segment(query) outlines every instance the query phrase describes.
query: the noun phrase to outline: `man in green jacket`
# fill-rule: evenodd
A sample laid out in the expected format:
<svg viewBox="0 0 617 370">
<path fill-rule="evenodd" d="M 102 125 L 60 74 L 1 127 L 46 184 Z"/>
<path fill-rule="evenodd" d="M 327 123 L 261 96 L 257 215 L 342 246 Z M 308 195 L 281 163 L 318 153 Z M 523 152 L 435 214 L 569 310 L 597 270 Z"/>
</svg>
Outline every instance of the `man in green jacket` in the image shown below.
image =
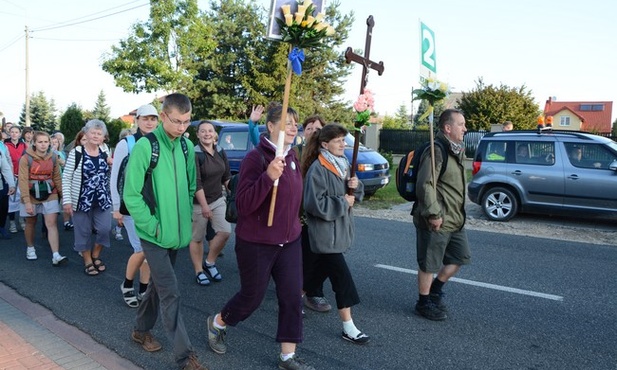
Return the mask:
<svg viewBox="0 0 617 370">
<path fill-rule="evenodd" d="M 463 138 L 466 131 L 465 119 L 461 111 L 447 108 L 440 116 L 438 125 L 440 131 L 436 137 L 448 150 L 448 158 L 442 158 L 442 150 L 434 150 L 436 171 L 432 171 L 431 150 L 423 152 L 417 180 L 417 200 L 414 204 L 412 212 L 416 233 L 417 258 L 419 267 L 418 276 L 419 299 L 415 307 L 416 314 L 431 320 L 445 320 L 447 309 L 442 299 L 442 286 L 458 272 L 461 266 L 470 263 L 470 252 L 466 233 L 464 227 L 466 217 L 464 208 L 466 195 L 466 187 L 464 161 L 465 149 Z M 447 162 L 446 172 L 439 176 L 440 169 Z M 432 173 L 438 176 L 436 183 Z M 433 279 L 435 272 L 437 276 Z"/>
<path fill-rule="evenodd" d="M 151 271 L 151 282 L 138 309 L 135 328 L 132 333 L 132 339 L 141 345 L 146 351 L 153 352 L 161 349 L 161 345 L 149 332 L 155 324 L 160 310 L 163 320 L 163 324 L 174 346 L 174 357 L 180 369 L 205 369 L 198 361 L 186 330 L 180 310 L 180 296 L 174 266 L 178 250 L 189 245 L 192 231 L 191 226 L 193 197 L 196 189 L 196 166 L 193 146 L 182 142 L 184 133 L 190 124 L 192 106 L 187 96 L 180 94 L 172 94 L 165 97 L 160 114 L 162 124 L 153 131 L 159 147 L 158 163 L 152 172 L 152 195 L 156 203 L 153 215 L 144 195 L 148 193 L 144 188 L 146 171 L 149 169 L 152 156 L 152 145 L 150 139 L 142 138 L 137 141 L 132 151 L 127 165 L 123 197 L 126 207 L 134 221 L 136 231 L 140 239 L 145 256 Z"/>
</svg>

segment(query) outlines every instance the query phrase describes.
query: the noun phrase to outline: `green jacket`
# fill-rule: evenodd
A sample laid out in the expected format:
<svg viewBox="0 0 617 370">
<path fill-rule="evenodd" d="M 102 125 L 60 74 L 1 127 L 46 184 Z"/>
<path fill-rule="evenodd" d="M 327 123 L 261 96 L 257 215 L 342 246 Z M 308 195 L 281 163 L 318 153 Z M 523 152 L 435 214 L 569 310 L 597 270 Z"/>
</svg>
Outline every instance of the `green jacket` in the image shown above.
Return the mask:
<svg viewBox="0 0 617 370">
<path fill-rule="evenodd" d="M 180 141 L 187 139 L 179 138 L 172 141 L 166 134 L 161 124 L 153 131 L 159 142 L 160 150 L 158 163 L 152 174 L 153 186 L 156 203 L 155 215 L 151 215 L 148 207 L 142 195 L 145 173 L 149 167 L 152 153 L 150 141 L 146 138 L 142 138 L 137 141 L 130 155 L 126 170 L 123 198 L 128 211 L 134 220 L 137 233 L 140 238 L 167 249 L 176 249 L 188 246 L 191 240 L 192 226 L 193 197 L 196 189 L 196 169 L 194 147 L 187 142 L 188 156 L 185 158 Z"/>
<path fill-rule="evenodd" d="M 433 189 L 433 181 L 431 167 L 431 159 L 430 150 L 426 150 L 423 154 L 417 180 L 417 193 L 418 199 L 414 204 L 412 212 L 414 224 L 418 227 L 429 230 L 428 221 L 430 217 L 443 217 L 443 222 L 440 230 L 447 232 L 458 231 L 464 227 L 466 216 L 464 207 L 466 196 L 466 186 L 464 162 L 464 148 L 458 156 L 451 151 L 448 139 L 441 132 L 436 136 L 436 140 L 440 140 L 448 150 L 448 158 L 443 159 L 441 150 L 435 150 L 435 164 L 437 177 L 439 175 L 443 161 L 448 160 L 447 169 L 439 179 L 436 186 L 436 193 Z"/>
</svg>

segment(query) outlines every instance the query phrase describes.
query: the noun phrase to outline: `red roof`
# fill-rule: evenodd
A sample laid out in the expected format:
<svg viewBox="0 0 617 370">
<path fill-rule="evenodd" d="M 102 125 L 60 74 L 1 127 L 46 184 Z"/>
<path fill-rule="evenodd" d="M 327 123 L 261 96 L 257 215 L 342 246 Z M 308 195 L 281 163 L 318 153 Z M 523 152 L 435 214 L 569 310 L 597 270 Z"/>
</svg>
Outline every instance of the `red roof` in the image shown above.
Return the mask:
<svg viewBox="0 0 617 370">
<path fill-rule="evenodd" d="M 582 123 L 581 128 L 582 131 L 590 131 L 594 132 L 607 133 L 611 132 L 612 124 L 612 111 L 613 101 L 554 101 L 550 97 L 546 102 L 544 112 L 544 116 L 553 116 L 564 110 L 568 110 L 581 119 Z"/>
</svg>

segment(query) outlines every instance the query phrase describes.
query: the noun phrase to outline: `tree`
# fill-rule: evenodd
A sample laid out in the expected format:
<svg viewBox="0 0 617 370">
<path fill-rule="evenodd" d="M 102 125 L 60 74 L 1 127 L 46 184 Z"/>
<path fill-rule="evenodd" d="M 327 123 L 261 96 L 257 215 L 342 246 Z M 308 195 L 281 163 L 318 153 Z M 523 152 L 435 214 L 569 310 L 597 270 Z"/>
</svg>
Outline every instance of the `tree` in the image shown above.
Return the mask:
<svg viewBox="0 0 617 370">
<path fill-rule="evenodd" d="M 108 133 L 109 138 L 108 145 L 113 148 L 116 146 L 119 140 L 119 135 L 122 130 L 131 126 L 131 125 L 127 123 L 120 119 L 111 119 L 106 125 Z"/>
<path fill-rule="evenodd" d="M 64 134 L 65 138 L 65 145 L 73 141 L 78 132 L 84 127 L 84 120 L 81 109 L 76 103 L 72 103 L 66 110 L 60 119 L 60 131 Z"/>
<path fill-rule="evenodd" d="M 386 116 L 383 119 L 383 129 L 410 129 L 409 118 L 409 113 L 407 112 L 407 108 L 405 104 L 401 104 L 396 113 L 394 117 Z"/>
<path fill-rule="evenodd" d="M 106 97 L 102 89 L 99 94 L 94 108 L 92 112 L 94 118 L 101 120 L 107 123 L 110 122 L 110 108 L 106 104 Z"/>
<path fill-rule="evenodd" d="M 48 101 L 43 92 L 41 91 L 32 95 L 30 101 L 30 116 L 31 126 L 34 130 L 43 131 L 50 133 L 54 131 L 56 128 L 55 104 L 53 100 Z M 20 125 L 25 125 L 25 103 L 20 116 Z"/>
<path fill-rule="evenodd" d="M 420 119 L 427 110 L 428 110 L 429 106 L 428 101 L 424 100 L 421 100 L 419 105 L 418 110 L 413 120 L 414 124 L 414 129 L 423 130 L 429 130 L 429 120 L 427 116 L 421 120 Z M 435 103 L 433 114 L 434 120 L 434 126 L 438 119 L 441 114 L 446 109 L 443 100 Z"/>
<path fill-rule="evenodd" d="M 116 84 L 127 92 L 154 92 L 162 90 L 182 92 L 192 97 L 201 81 L 196 79 L 197 67 L 205 63 L 213 50 L 213 45 L 211 27 L 199 17 L 199 11 L 196 0 L 162 0 L 151 1 L 149 21 L 135 24 L 132 29 L 132 33 L 127 39 L 120 41 L 120 46 L 113 46 L 111 53 L 106 56 L 101 68 L 113 76 Z"/>
<path fill-rule="evenodd" d="M 490 130 L 490 125 L 507 121 L 512 121 L 514 125 L 514 129 L 535 129 L 537 122 L 537 118 L 540 113 L 538 105 L 534 102 L 531 90 L 527 90 L 526 86 L 522 86 L 518 88 L 509 86 L 502 84 L 499 87 L 491 85 L 486 86 L 481 77 L 476 83 L 476 88 L 469 92 L 464 92 L 459 104 L 459 108 L 464 112 L 468 129 L 473 130 Z"/>
<path fill-rule="evenodd" d="M 272 101 L 282 102 L 287 68 L 288 45 L 265 38 L 268 14 L 264 8 L 244 0 L 219 0 L 211 2 L 209 11 L 199 16 L 195 0 L 151 2 L 151 20 L 134 26 L 131 35 L 114 47 L 103 64 L 103 69 L 114 77 L 117 85 L 129 92 L 165 90 L 183 92 L 192 99 L 194 117 L 239 120 L 247 120 L 252 104 L 266 105 Z M 336 50 L 346 40 L 353 21 L 353 13 L 342 16 L 338 10 L 339 1 L 334 1 L 326 10 L 326 19 L 336 30 L 335 35 L 327 39 L 319 51 L 305 50 L 306 58 L 301 77 L 293 76 L 289 105 L 296 109 L 302 117 L 316 113 L 323 114 L 329 121 L 352 122 L 353 116 L 349 103 L 337 99 L 344 91 L 344 78 L 349 75 L 351 68 Z"/>
<path fill-rule="evenodd" d="M 613 122 L 612 127 L 611 135 L 615 138 L 616 136 L 617 138 L 617 119 Z"/>
</svg>

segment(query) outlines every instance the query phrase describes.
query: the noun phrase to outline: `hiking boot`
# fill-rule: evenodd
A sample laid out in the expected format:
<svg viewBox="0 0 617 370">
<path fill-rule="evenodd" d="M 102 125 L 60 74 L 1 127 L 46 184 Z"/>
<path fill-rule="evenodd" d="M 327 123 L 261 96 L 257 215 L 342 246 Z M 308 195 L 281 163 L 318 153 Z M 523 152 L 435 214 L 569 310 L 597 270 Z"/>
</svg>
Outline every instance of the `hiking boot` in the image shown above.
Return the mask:
<svg viewBox="0 0 617 370">
<path fill-rule="evenodd" d="M 207 367 L 203 366 L 199 361 L 197 357 L 194 353 L 190 353 L 189 357 L 187 362 L 182 369 L 183 370 L 208 370 Z"/>
<path fill-rule="evenodd" d="M 15 221 L 10 221 L 9 226 L 9 232 L 12 233 L 17 233 L 17 229 Z"/>
<path fill-rule="evenodd" d="M 222 354 L 226 353 L 227 347 L 225 343 L 226 329 L 219 329 L 214 326 L 214 316 L 210 316 L 207 318 L 208 340 L 209 346 L 214 352 L 218 354 Z"/>
<path fill-rule="evenodd" d="M 278 368 L 282 370 L 316 370 L 313 366 L 308 365 L 304 360 L 300 358 L 296 355 L 284 362 L 279 355 Z"/>
<path fill-rule="evenodd" d="M 33 246 L 29 246 L 28 248 L 27 246 L 26 258 L 29 260 L 35 260 L 38 258 L 36 252 L 35 247 Z"/>
<path fill-rule="evenodd" d="M 447 306 L 446 306 L 443 301 L 443 297 L 446 295 L 443 293 L 430 293 L 429 295 L 429 299 L 434 303 L 437 308 L 445 313 L 449 312 L 448 311 Z"/>
<path fill-rule="evenodd" d="M 148 352 L 155 352 L 161 349 L 162 345 L 154 338 L 150 332 L 141 332 L 134 330 L 131 335 L 132 340 L 142 345 L 142 348 Z"/>
<path fill-rule="evenodd" d="M 437 321 L 444 321 L 447 317 L 446 313 L 441 310 L 430 300 L 426 304 L 421 304 L 419 300 L 415 306 L 415 313 L 418 315 L 430 320 Z"/>
<path fill-rule="evenodd" d="M 313 297 L 305 296 L 304 303 L 305 306 L 310 309 L 314 311 L 321 312 L 329 312 L 332 308 L 331 306 L 325 298 L 326 297 Z"/>
<path fill-rule="evenodd" d="M 53 257 L 52 260 L 52 265 L 54 266 L 58 266 L 66 264 L 68 261 L 67 257 L 60 255 L 57 256 L 59 257 Z"/>
</svg>

